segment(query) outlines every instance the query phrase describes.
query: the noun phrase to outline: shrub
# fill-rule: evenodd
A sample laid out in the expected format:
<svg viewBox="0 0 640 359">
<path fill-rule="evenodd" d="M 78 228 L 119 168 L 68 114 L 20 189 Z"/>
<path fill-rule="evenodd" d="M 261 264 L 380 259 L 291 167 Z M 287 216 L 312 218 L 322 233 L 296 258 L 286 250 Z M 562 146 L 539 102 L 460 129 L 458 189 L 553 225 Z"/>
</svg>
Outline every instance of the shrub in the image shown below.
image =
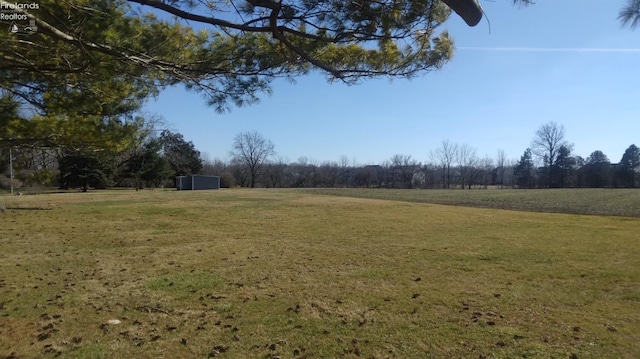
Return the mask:
<svg viewBox="0 0 640 359">
<path fill-rule="evenodd" d="M 226 171 L 220 174 L 220 187 L 223 188 L 231 188 L 236 186 L 234 185 L 236 185 L 234 176 L 229 172 Z"/>
<path fill-rule="evenodd" d="M 7 189 L 11 187 L 11 182 L 10 178 L 4 175 L 0 175 L 0 188 L 3 188 Z M 13 181 L 13 187 L 14 189 L 18 189 L 23 187 L 23 182 L 18 179 L 14 178 Z"/>
</svg>

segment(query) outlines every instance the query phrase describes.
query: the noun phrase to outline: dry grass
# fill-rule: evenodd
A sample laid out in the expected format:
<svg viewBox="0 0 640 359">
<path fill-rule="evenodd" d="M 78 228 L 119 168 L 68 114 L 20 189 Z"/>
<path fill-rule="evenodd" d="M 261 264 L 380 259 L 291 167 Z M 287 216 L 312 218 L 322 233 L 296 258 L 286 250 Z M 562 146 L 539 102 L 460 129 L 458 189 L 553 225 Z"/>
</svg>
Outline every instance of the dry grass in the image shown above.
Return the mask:
<svg viewBox="0 0 640 359">
<path fill-rule="evenodd" d="M 443 357 L 636 358 L 640 356 L 640 223 L 639 219 L 520 212 L 466 208 L 404 202 L 313 195 L 302 191 L 223 190 L 196 192 L 159 191 L 58 194 L 6 198 L 8 210 L 0 215 L 0 357 L 143 358 L 219 357 L 224 358 L 380 358 Z M 119 319 L 121 324 L 108 324 L 109 319 Z"/>
<path fill-rule="evenodd" d="M 472 207 L 501 209 L 542 212 L 616 216 L 640 217 L 640 189 L 568 189 L 500 190 L 496 189 L 488 190 L 423 190 L 350 188 L 348 189 L 311 189 L 310 193 L 353 197 L 382 199 Z"/>
</svg>

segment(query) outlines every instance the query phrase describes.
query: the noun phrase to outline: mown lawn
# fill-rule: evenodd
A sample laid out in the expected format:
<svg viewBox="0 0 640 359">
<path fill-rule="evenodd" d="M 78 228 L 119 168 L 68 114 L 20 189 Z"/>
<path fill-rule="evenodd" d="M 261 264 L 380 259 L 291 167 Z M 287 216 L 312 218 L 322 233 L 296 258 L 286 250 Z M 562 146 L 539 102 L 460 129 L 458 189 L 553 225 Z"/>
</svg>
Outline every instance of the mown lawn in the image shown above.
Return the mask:
<svg viewBox="0 0 640 359">
<path fill-rule="evenodd" d="M 341 188 L 339 189 L 310 189 L 310 193 L 338 196 L 395 200 L 461 206 L 555 213 L 640 217 L 640 189 L 545 189 L 523 190 L 502 189 L 482 190 L 417 190 L 389 189 Z"/>
<path fill-rule="evenodd" d="M 0 198 L 10 209 L 0 215 L 0 358 L 276 358 L 640 358 L 640 219 L 468 208 L 398 201 L 329 196 L 290 190 L 222 190 L 218 191 L 113 191 Z"/>
</svg>

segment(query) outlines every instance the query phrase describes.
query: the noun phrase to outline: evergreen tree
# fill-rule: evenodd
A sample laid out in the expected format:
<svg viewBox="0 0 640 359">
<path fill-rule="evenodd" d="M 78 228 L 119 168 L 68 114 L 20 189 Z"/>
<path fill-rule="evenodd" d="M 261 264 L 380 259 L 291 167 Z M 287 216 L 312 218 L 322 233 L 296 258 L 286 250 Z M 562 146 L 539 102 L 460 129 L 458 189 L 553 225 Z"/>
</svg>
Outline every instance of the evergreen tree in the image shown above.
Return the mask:
<svg viewBox="0 0 640 359">
<path fill-rule="evenodd" d="M 195 147 L 191 141 L 186 141 L 182 134 L 165 130 L 160 134 L 159 143 L 161 145 L 163 157 L 169 162 L 175 176 L 194 174 L 197 174 L 203 168 L 203 164 L 200 152 Z"/>
<path fill-rule="evenodd" d="M 13 96 L 7 93 L 2 93 L 0 96 L 0 139 L 7 139 L 4 141 L 0 141 L 0 175 L 9 169 L 9 147 L 14 145 L 9 132 L 9 124 L 15 122 L 24 122 L 24 120 L 19 114 L 20 104 Z"/>
<path fill-rule="evenodd" d="M 114 155 L 88 151 L 67 152 L 59 159 L 60 182 L 61 188 L 65 189 L 74 188 L 81 188 L 82 192 L 87 192 L 89 187 L 104 188 L 111 186 L 116 172 Z"/>
<path fill-rule="evenodd" d="M 601 151 L 597 150 L 590 154 L 586 161 L 585 168 L 585 172 L 587 184 L 591 187 L 599 188 L 607 186 L 610 178 L 610 173 L 611 165 L 609 160 L 605 154 Z"/>
<path fill-rule="evenodd" d="M 552 168 L 551 175 L 553 176 L 552 181 L 556 187 L 564 188 L 570 186 L 574 184 L 572 180 L 573 174 L 573 169 L 575 165 L 575 159 L 571 155 L 571 151 L 569 146 L 563 145 L 558 149 L 558 154 L 556 160 L 556 162 Z"/>
<path fill-rule="evenodd" d="M 532 188 L 534 185 L 534 175 L 535 167 L 533 162 L 531 149 L 527 148 L 521 158 L 517 163 L 514 169 L 514 174 L 516 182 L 519 188 Z"/>
<path fill-rule="evenodd" d="M 640 170 L 640 149 L 635 144 L 631 144 L 625 151 L 619 164 L 617 176 L 625 187 L 635 187 L 638 185 L 637 183 L 640 176 L 638 173 Z"/>
<path fill-rule="evenodd" d="M 146 182 L 147 186 L 151 185 L 155 187 L 159 186 L 163 181 L 174 173 L 169 162 L 166 158 L 161 155 L 162 145 L 158 139 L 151 139 L 146 142 L 132 155 L 122 164 L 121 176 L 132 179 L 136 190 L 141 189 L 143 185 L 143 181 Z"/>
<path fill-rule="evenodd" d="M 3 48 L 0 58 L 0 88 L 9 89 L 34 105 L 41 106 L 51 96 L 77 103 L 84 96 L 88 101 L 86 108 L 134 105 L 163 86 L 181 83 L 189 89 L 202 92 L 212 106 L 222 111 L 232 106 L 257 102 L 259 94 L 269 92 L 269 83 L 276 78 L 291 78 L 303 75 L 314 69 L 326 74 L 328 79 L 352 83 L 370 77 L 413 77 L 442 67 L 453 55 L 453 42 L 447 32 L 438 29 L 452 11 L 439 0 L 424 0 L 363 2 L 322 0 L 174 1 L 120 0 L 72 1 L 40 0 L 38 11 L 18 9 L 17 13 L 34 19 L 39 27 L 37 33 L 22 42 L 19 34 L 0 32 Z M 100 101 L 100 91 L 108 99 L 111 92 L 129 93 L 127 102 Z M 11 23 L 2 21 L 0 25 L 9 27 Z"/>
<path fill-rule="evenodd" d="M 627 0 L 627 4 L 620 10 L 618 18 L 621 22 L 623 26 L 629 25 L 632 29 L 637 27 L 640 23 L 640 0 Z"/>
</svg>

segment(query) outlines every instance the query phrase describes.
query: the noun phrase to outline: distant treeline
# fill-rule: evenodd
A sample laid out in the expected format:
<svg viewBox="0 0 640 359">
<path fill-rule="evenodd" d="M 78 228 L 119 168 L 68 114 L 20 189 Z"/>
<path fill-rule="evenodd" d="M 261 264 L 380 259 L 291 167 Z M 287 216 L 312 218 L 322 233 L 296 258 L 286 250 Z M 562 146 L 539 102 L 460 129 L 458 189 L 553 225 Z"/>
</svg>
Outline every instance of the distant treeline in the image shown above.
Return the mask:
<svg viewBox="0 0 640 359">
<path fill-rule="evenodd" d="M 25 146 L 4 147 L 0 153 L 0 187 L 9 189 L 12 164 L 15 189 L 44 187 L 77 188 L 82 189 L 116 187 L 142 188 L 173 187 L 175 176 L 194 173 L 221 176 L 221 187 L 309 188 L 318 187 L 412 188 L 478 189 L 485 188 L 521 188 L 640 187 L 640 148 L 631 144 L 616 163 L 612 163 L 605 154 L 597 150 L 585 158 L 570 153 L 572 146 L 564 140 L 564 128 L 554 123 L 548 123 L 539 129 L 530 148 L 526 149 L 519 160 L 509 160 L 504 151 L 499 150 L 495 158 L 478 157 L 474 148 L 445 141 L 427 155 L 429 160 L 423 163 L 416 160 L 410 155 L 397 154 L 381 164 L 365 165 L 355 163 L 345 156 L 337 160 L 318 163 L 302 157 L 292 162 L 277 156 L 272 142 L 256 132 L 241 133 L 235 137 L 230 160 L 210 159 L 204 156 L 178 133 L 163 130 L 159 136 L 148 136 L 136 144 L 120 150 L 78 149 Z M 9 151 L 13 158 L 9 162 Z"/>
</svg>

